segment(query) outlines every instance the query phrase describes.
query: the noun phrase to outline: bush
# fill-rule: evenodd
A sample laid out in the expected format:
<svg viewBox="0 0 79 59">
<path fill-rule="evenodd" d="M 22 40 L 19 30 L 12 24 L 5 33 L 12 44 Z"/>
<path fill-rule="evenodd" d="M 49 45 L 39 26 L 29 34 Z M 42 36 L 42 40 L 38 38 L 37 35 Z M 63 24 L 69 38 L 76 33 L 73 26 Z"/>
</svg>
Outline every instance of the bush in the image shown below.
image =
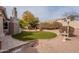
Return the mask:
<svg viewBox="0 0 79 59">
<path fill-rule="evenodd" d="M 50 24 L 45 22 L 46 23 L 40 23 L 39 27 L 43 29 L 48 29 L 50 26 Z"/>
<path fill-rule="evenodd" d="M 48 23 L 41 23 L 39 27 L 43 29 L 58 29 L 63 26 L 62 25 L 62 24 L 58 22 L 54 21 L 56 22 L 50 23 L 52 24 Z"/>
<path fill-rule="evenodd" d="M 74 34 L 75 29 L 73 27 L 69 26 L 69 36 L 73 36 Z M 67 34 L 67 26 L 62 26 L 59 30 L 60 33 L 62 33 L 66 32 Z"/>
<path fill-rule="evenodd" d="M 52 29 L 58 29 L 63 26 L 62 25 L 60 22 L 56 22 L 56 21 L 51 24 Z"/>
</svg>

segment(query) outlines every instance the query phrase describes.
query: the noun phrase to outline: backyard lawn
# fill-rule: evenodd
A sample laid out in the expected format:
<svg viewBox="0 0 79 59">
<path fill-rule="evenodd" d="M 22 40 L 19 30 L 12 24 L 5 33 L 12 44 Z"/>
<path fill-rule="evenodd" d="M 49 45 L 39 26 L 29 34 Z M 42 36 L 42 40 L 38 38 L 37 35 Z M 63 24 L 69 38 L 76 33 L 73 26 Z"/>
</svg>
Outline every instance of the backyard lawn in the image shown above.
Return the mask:
<svg viewBox="0 0 79 59">
<path fill-rule="evenodd" d="M 29 32 L 31 31 L 27 32 L 22 32 L 11 36 L 13 37 L 13 38 L 24 41 L 30 40 L 43 39 L 49 39 L 54 38 L 58 35 L 56 33 L 50 32 L 41 31 L 33 32 Z"/>
</svg>

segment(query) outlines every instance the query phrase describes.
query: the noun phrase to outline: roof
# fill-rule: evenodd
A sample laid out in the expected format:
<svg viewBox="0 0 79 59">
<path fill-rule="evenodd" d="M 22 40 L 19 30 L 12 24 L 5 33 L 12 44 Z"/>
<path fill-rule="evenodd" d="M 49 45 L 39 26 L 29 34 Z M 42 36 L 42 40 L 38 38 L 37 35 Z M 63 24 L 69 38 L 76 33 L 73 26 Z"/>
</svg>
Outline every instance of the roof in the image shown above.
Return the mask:
<svg viewBox="0 0 79 59">
<path fill-rule="evenodd" d="M 8 20 L 8 18 L 6 12 L 6 8 L 2 6 L 0 6 L 0 10 L 1 10 L 4 16 L 4 19 Z"/>
</svg>

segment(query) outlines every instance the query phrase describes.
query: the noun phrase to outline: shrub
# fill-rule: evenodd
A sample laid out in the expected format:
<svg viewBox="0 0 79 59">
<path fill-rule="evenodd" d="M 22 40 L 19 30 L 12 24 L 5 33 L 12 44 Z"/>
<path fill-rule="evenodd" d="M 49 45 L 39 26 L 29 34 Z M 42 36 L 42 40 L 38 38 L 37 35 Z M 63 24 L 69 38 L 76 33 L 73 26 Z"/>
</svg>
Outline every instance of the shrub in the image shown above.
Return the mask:
<svg viewBox="0 0 79 59">
<path fill-rule="evenodd" d="M 52 29 L 58 29 L 63 26 L 62 25 L 60 22 L 56 22 L 56 21 L 51 24 Z"/>
<path fill-rule="evenodd" d="M 62 25 L 62 24 L 58 22 L 54 21 L 56 22 L 50 23 L 41 23 L 39 26 L 39 28 L 46 29 L 58 29 L 63 26 Z"/>
<path fill-rule="evenodd" d="M 74 35 L 74 31 L 75 29 L 73 27 L 69 26 L 69 36 L 73 36 Z M 66 32 L 67 34 L 67 26 L 62 26 L 59 30 L 60 33 Z"/>
<path fill-rule="evenodd" d="M 46 23 L 40 23 L 39 27 L 40 25 L 40 28 L 44 29 L 48 29 L 50 26 L 50 24 L 45 22 Z"/>
</svg>

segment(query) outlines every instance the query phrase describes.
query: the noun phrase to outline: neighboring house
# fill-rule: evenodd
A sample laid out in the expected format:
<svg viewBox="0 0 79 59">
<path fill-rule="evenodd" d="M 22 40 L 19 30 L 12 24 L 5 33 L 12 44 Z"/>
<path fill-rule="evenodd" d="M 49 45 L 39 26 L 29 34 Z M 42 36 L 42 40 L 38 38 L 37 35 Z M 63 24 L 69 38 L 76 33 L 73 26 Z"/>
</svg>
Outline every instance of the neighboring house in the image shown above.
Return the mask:
<svg viewBox="0 0 79 59">
<path fill-rule="evenodd" d="M 20 28 L 18 22 L 17 13 L 17 9 L 14 7 L 12 11 L 12 15 L 9 19 L 7 16 L 6 8 L 1 6 L 0 7 L 0 48 L 1 50 L 3 46 L 4 42 L 6 45 L 4 45 L 4 46 L 8 47 L 6 46 L 12 45 L 7 43 L 11 43 L 14 44 L 11 42 L 14 41 L 16 41 L 11 38 L 6 38 L 10 36 L 6 36 L 6 35 L 10 35 L 15 34 L 20 32 Z M 13 47 L 15 45 L 11 46 Z M 5 41 L 5 39 L 6 39 L 6 40 Z M 16 43 L 17 42 L 15 42 L 15 43 Z M 12 40 L 12 41 L 11 41 L 11 40 Z"/>
<path fill-rule="evenodd" d="M 4 35 L 7 34 L 5 35 L 10 34 L 15 34 L 19 32 L 19 27 L 17 15 L 17 9 L 14 7 L 12 11 L 12 15 L 9 19 L 7 16 L 6 8 L 1 6 L 0 7 L 0 35 L 1 37 L 4 33 Z"/>
</svg>

